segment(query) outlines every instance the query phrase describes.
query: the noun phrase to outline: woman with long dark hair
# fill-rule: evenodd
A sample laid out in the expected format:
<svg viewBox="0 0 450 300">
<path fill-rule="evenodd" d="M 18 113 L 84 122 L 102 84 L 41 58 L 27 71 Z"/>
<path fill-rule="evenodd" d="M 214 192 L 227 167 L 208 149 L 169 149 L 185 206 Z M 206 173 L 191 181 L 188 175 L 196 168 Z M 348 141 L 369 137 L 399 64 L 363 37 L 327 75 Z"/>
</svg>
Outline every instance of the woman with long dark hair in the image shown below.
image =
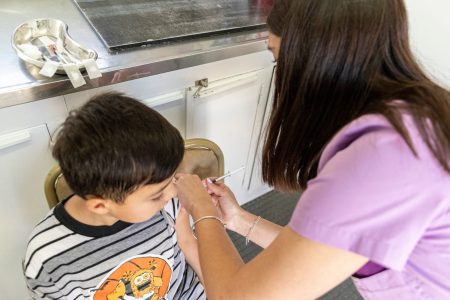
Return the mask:
<svg viewBox="0 0 450 300">
<path fill-rule="evenodd" d="M 365 299 L 450 299 L 450 92 L 428 78 L 415 60 L 409 46 L 407 15 L 403 0 L 277 0 L 268 20 L 270 32 L 269 47 L 277 60 L 276 93 L 266 136 L 262 163 L 264 180 L 277 189 L 287 191 L 304 190 L 288 226 L 283 228 L 244 211 L 238 205 L 233 195 L 225 185 L 208 183 L 209 196 L 198 177 L 180 173 L 175 177 L 180 201 L 193 217 L 206 289 L 209 299 L 316 299 L 352 275 L 357 288 Z M 222 224 L 265 248 L 254 260 L 244 264 L 226 234 Z"/>
</svg>

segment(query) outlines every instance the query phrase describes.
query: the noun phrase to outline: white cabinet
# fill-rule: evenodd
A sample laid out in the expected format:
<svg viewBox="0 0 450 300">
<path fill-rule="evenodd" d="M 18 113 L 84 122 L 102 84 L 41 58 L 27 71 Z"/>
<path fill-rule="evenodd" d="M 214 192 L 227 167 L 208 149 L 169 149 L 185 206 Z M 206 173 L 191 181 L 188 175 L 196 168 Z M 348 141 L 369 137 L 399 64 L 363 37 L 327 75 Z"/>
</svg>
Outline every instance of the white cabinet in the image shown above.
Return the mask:
<svg viewBox="0 0 450 300">
<path fill-rule="evenodd" d="M 46 124 L 0 135 L 0 193 L 2 200 L 2 209 L 0 213 L 0 236 L 2 243 L 0 250 L 0 274 L 2 288 L 2 299 L 26 299 L 26 287 L 22 272 L 21 260 L 25 253 L 26 245 L 30 232 L 37 222 L 45 216 L 49 209 L 44 196 L 43 183 L 49 168 L 54 164 L 49 147 L 50 136 Z"/>
<path fill-rule="evenodd" d="M 87 101 L 93 96 L 97 94 L 109 91 L 115 91 L 122 92 L 145 103 L 160 113 L 167 119 L 181 132 L 182 136 L 186 138 L 186 126 L 187 122 L 186 103 L 186 91 L 190 86 L 194 85 L 195 80 L 201 79 L 206 77 L 212 82 L 219 81 L 224 78 L 230 78 L 250 72 L 264 69 L 273 65 L 271 56 L 268 51 L 263 51 L 206 64 L 170 72 L 128 81 L 120 83 L 111 83 L 112 85 L 71 94 L 64 96 L 69 111 L 79 107 Z M 134 77 L 134 74 L 127 74 L 125 70 L 117 71 L 118 76 L 129 77 Z M 241 104 L 237 103 L 236 110 Z M 224 95 L 229 92 L 223 91 Z"/>
<path fill-rule="evenodd" d="M 260 175 L 253 172 L 258 145 L 272 77 L 273 66 L 264 69 L 214 81 L 209 81 L 207 87 L 201 88 L 197 86 L 190 87 L 187 94 L 187 114 L 186 137 L 190 138 L 201 137 L 210 139 L 218 144 L 224 153 L 225 161 L 225 172 L 234 170 L 242 166 L 246 167 L 244 171 L 227 178 L 225 182 L 233 191 L 240 204 L 245 203 L 268 190 L 256 177 Z M 252 180 L 259 182 L 256 189 L 250 189 Z"/>
<path fill-rule="evenodd" d="M 1 202 L 0 219 L 0 289 L 2 293 L 1 299 L 27 299 L 26 285 L 23 278 L 21 261 L 25 254 L 27 240 L 33 228 L 47 213 L 49 209 L 45 198 L 43 185 L 47 173 L 54 164 L 49 146 L 50 140 L 49 132 L 54 130 L 57 124 L 61 123 L 67 115 L 67 110 L 62 96 L 30 103 L 0 109 L 0 198 Z"/>
</svg>

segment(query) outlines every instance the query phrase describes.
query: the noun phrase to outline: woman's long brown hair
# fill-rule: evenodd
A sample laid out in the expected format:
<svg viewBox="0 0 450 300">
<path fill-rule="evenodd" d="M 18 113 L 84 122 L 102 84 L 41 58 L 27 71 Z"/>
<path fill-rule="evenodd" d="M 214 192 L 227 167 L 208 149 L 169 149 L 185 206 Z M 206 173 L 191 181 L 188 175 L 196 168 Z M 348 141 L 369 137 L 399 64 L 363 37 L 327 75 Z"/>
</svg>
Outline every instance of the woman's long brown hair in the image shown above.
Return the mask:
<svg viewBox="0 0 450 300">
<path fill-rule="evenodd" d="M 416 62 L 409 45 L 407 14 L 403 0 L 277 0 L 268 20 L 269 29 L 282 39 L 276 74 L 276 91 L 263 152 L 263 180 L 278 189 L 290 191 L 306 188 L 308 180 L 316 176 L 319 158 L 324 148 L 341 128 L 353 120 L 365 114 L 376 113 L 384 115 L 392 124 L 408 144 L 412 151 L 416 153 L 402 119 L 397 105 L 393 105 L 393 100 L 400 99 L 412 117 L 425 142 L 443 169 L 450 173 L 450 92 L 429 79 Z"/>
</svg>

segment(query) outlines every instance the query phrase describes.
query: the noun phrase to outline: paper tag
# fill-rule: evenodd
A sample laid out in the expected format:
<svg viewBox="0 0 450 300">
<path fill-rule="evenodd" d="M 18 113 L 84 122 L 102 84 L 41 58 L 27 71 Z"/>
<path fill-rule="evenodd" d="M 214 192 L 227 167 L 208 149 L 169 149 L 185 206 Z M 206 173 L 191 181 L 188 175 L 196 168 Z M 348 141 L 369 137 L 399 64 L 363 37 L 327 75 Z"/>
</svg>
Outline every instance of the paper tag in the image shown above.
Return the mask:
<svg viewBox="0 0 450 300">
<path fill-rule="evenodd" d="M 58 66 L 58 64 L 52 61 L 46 61 L 39 73 L 40 74 L 47 77 L 54 77 L 52 76 L 56 73 Z"/>
<path fill-rule="evenodd" d="M 48 37 L 46 36 L 41 36 L 35 40 L 35 43 L 39 50 L 42 54 L 46 60 L 51 60 L 55 62 L 59 62 L 59 59 L 55 51 L 56 51 L 56 45 L 54 41 Z"/>
<path fill-rule="evenodd" d="M 55 42 L 47 36 L 41 36 L 38 38 L 42 43 L 42 44 L 46 46 L 50 46 L 55 45 Z"/>
<path fill-rule="evenodd" d="M 58 38 L 56 41 L 56 49 L 61 50 L 65 49 L 64 47 L 64 43 L 62 39 Z"/>
<path fill-rule="evenodd" d="M 94 59 L 86 59 L 88 60 L 83 60 L 82 63 L 83 63 L 85 67 L 87 72 L 90 79 L 94 79 L 97 78 L 102 77 L 102 73 L 100 72 L 96 63 Z"/>
<path fill-rule="evenodd" d="M 81 73 L 76 64 L 70 63 L 72 64 L 63 64 L 63 67 L 71 82 L 74 88 L 77 88 L 85 84 L 86 84 L 86 82 L 83 77 Z"/>
<path fill-rule="evenodd" d="M 18 48 L 20 48 L 26 56 L 36 60 L 42 59 L 42 54 L 36 46 L 28 44 L 21 44 L 23 45 L 18 45 Z"/>
</svg>

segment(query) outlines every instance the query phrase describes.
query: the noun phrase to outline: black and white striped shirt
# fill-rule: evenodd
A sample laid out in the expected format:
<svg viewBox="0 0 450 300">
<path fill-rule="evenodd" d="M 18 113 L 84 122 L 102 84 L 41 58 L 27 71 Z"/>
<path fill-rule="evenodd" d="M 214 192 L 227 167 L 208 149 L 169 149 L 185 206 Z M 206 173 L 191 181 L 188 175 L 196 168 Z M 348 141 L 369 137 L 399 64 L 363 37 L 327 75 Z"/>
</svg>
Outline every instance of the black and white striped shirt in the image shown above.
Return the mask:
<svg viewBox="0 0 450 300">
<path fill-rule="evenodd" d="M 185 262 L 185 258 L 177 244 L 175 231 L 170 225 L 176 217 L 179 205 L 177 200 L 172 199 L 163 210 L 144 223 L 131 224 L 120 221 L 111 226 L 91 226 L 80 223 L 74 219 L 65 211 L 63 203 L 56 206 L 34 229 L 29 240 L 23 266 L 29 292 L 33 299 L 147 299 L 151 300 L 164 299 L 186 300 L 191 299 L 206 299 L 203 287 L 193 269 Z"/>
</svg>

